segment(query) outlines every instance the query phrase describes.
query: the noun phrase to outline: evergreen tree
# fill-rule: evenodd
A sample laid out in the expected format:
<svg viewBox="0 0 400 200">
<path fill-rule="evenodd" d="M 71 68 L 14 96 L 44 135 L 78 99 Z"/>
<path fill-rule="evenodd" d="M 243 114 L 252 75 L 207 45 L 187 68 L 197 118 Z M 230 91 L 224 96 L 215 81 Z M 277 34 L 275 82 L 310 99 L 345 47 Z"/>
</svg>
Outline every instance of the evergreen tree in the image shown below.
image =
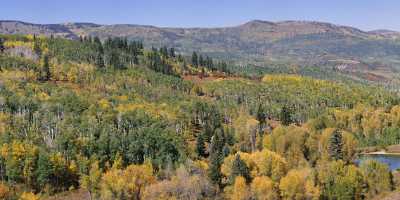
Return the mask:
<svg viewBox="0 0 400 200">
<path fill-rule="evenodd" d="M 105 67 L 103 56 L 103 53 L 102 55 L 99 51 L 96 55 L 95 64 L 96 65 L 98 69 L 104 69 Z"/>
<path fill-rule="evenodd" d="M 42 151 L 39 155 L 39 157 L 37 163 L 37 168 L 35 172 L 35 174 L 37 178 L 37 185 L 39 188 L 43 188 L 48 184 L 50 183 L 52 179 L 51 175 L 53 174 L 53 170 L 50 159 L 49 158 L 47 153 L 43 152 Z"/>
<path fill-rule="evenodd" d="M 223 149 L 225 145 L 225 142 L 224 135 L 220 128 L 217 128 L 211 141 L 210 160 L 210 165 L 208 173 L 209 177 L 214 184 L 216 184 L 220 185 L 223 176 L 220 170 L 224 157 L 223 153 Z"/>
<path fill-rule="evenodd" d="M 205 66 L 204 60 L 202 55 L 199 56 L 199 61 L 198 61 L 200 66 Z"/>
<path fill-rule="evenodd" d="M 192 64 L 194 67 L 198 67 L 199 65 L 198 57 L 196 52 L 193 52 L 192 57 Z"/>
<path fill-rule="evenodd" d="M 102 54 L 104 53 L 103 46 L 99 38 L 99 37 L 96 36 L 93 40 L 93 42 L 95 46 L 97 52 L 101 54 Z"/>
<path fill-rule="evenodd" d="M 225 143 L 225 144 L 222 151 L 223 156 L 226 157 L 230 154 L 230 149 L 228 143 Z"/>
<path fill-rule="evenodd" d="M 225 144 L 225 140 L 223 130 L 222 132 L 221 128 L 217 128 L 214 130 L 214 134 L 211 140 L 211 147 L 210 149 L 211 153 L 221 153 Z"/>
<path fill-rule="evenodd" d="M 342 134 L 341 133 L 339 130 L 335 130 L 332 134 L 329 141 L 328 151 L 331 158 L 335 160 L 339 160 L 343 158 L 342 148 L 343 146 Z"/>
<path fill-rule="evenodd" d="M 234 183 L 235 179 L 237 176 L 241 176 L 245 178 L 247 183 L 249 183 L 251 180 L 250 171 L 246 163 L 241 159 L 239 154 L 236 154 L 235 159 L 232 164 L 231 170 L 231 174 L 229 178 L 229 182 L 232 184 Z"/>
<path fill-rule="evenodd" d="M 205 142 L 202 134 L 199 134 L 198 138 L 197 136 L 196 145 L 196 152 L 199 158 L 201 157 L 205 157 L 206 155 L 206 151 Z"/>
<path fill-rule="evenodd" d="M 286 126 L 291 124 L 289 123 L 292 123 L 292 119 L 291 112 L 289 108 L 285 106 L 283 106 L 280 113 L 280 120 L 282 124 Z"/>
<path fill-rule="evenodd" d="M 51 78 L 50 66 L 49 61 L 49 57 L 48 55 L 44 55 L 43 57 L 42 66 L 42 73 L 40 79 L 43 81 L 49 81 Z"/>
<path fill-rule="evenodd" d="M 261 104 L 259 104 L 257 111 L 257 115 L 256 117 L 259 122 L 259 133 L 262 134 L 267 121 L 265 120 L 267 120 L 267 116 L 264 106 Z"/>
<path fill-rule="evenodd" d="M 42 49 L 41 51 L 40 43 L 36 37 L 36 35 L 34 35 L 33 40 L 33 50 L 38 57 L 40 58 L 42 54 Z"/>
<path fill-rule="evenodd" d="M 110 54 L 110 61 L 109 61 L 111 66 L 112 66 L 116 69 L 125 69 L 125 67 L 123 63 L 122 64 L 120 60 L 120 56 L 117 51 L 112 51 Z"/>
<path fill-rule="evenodd" d="M 210 156 L 209 167 L 208 171 L 208 175 L 211 181 L 215 184 L 220 185 L 223 175 L 220 169 L 222 164 L 223 158 L 221 154 L 219 153 L 212 153 Z"/>
<path fill-rule="evenodd" d="M 165 46 L 161 48 L 160 49 L 160 53 L 164 58 L 168 58 L 169 56 L 168 50 L 166 46 Z"/>
<path fill-rule="evenodd" d="M 170 57 L 175 58 L 176 57 L 175 53 L 175 49 L 174 48 L 170 48 L 170 49 L 169 53 Z"/>
<path fill-rule="evenodd" d="M 214 69 L 215 71 L 213 62 L 212 58 L 211 58 L 207 56 L 206 59 L 205 63 L 206 61 L 206 67 L 214 71 Z"/>
<path fill-rule="evenodd" d="M 5 49 L 4 45 L 4 41 L 1 37 L 0 40 L 0 53 L 3 53 Z"/>
</svg>

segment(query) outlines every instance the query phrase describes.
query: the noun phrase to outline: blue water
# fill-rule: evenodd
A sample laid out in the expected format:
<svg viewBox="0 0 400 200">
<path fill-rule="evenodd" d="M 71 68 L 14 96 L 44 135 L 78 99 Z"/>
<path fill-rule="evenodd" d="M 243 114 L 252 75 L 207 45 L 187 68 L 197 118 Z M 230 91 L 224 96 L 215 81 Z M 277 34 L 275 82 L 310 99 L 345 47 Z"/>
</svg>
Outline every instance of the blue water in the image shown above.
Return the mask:
<svg viewBox="0 0 400 200">
<path fill-rule="evenodd" d="M 395 170 L 400 168 L 400 156 L 398 155 L 385 155 L 381 154 L 383 155 L 363 155 L 359 157 L 356 161 L 356 163 L 357 165 L 368 159 L 373 159 L 385 164 L 386 164 L 389 166 L 390 170 Z"/>
</svg>

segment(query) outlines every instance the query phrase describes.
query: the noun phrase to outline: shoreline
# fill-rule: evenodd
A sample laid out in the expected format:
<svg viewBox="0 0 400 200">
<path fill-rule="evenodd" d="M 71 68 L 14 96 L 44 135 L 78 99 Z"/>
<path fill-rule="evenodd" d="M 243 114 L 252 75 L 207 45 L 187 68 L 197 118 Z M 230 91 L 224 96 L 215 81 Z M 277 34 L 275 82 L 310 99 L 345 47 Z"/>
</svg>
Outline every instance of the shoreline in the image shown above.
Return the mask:
<svg viewBox="0 0 400 200">
<path fill-rule="evenodd" d="M 358 154 L 361 155 L 387 155 L 391 156 L 389 155 L 396 156 L 400 156 L 400 153 L 394 152 L 378 151 L 374 151 L 376 152 L 363 152 Z"/>
</svg>

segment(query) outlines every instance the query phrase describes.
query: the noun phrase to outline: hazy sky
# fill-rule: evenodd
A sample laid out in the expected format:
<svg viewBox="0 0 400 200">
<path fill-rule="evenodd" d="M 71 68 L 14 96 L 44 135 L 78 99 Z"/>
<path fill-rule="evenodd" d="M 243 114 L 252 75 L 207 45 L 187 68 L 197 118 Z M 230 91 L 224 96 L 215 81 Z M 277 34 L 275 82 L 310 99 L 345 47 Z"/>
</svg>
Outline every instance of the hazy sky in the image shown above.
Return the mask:
<svg viewBox="0 0 400 200">
<path fill-rule="evenodd" d="M 337 24 L 354 26 L 364 30 L 381 29 L 389 29 L 400 30 L 400 0 L 1 0 L 0 7 L 0 20 L 20 20 L 29 22 L 40 23 L 85 22 L 91 22 L 105 24 L 141 24 L 174 27 L 212 27 L 237 25 L 253 19 L 258 19 L 270 21 L 295 20 L 308 20 L 330 22 Z"/>
</svg>

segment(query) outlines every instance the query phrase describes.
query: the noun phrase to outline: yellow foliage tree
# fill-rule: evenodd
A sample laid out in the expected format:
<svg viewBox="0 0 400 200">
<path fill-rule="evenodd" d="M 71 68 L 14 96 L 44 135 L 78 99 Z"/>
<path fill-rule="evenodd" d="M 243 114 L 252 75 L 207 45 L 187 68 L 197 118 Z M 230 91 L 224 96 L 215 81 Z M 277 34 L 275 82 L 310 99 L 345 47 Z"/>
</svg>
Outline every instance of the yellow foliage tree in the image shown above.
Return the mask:
<svg viewBox="0 0 400 200">
<path fill-rule="evenodd" d="M 286 160 L 282 157 L 276 153 L 265 149 L 264 150 L 251 153 L 247 153 L 239 152 L 240 157 L 246 164 L 249 167 L 250 173 L 252 177 L 261 176 L 266 176 L 271 177 L 273 181 L 278 181 L 286 174 L 288 166 Z M 231 155 L 226 157 L 221 167 L 221 171 L 226 177 L 230 177 L 233 160 L 234 160 L 236 155 Z"/>
<path fill-rule="evenodd" d="M 290 200 L 306 200 L 311 199 L 315 200 L 319 199 L 319 191 L 317 187 L 315 185 L 311 176 L 311 173 L 309 169 L 303 169 L 299 170 L 295 169 L 288 172 L 287 176 L 284 177 L 280 182 L 279 187 L 281 191 L 281 195 L 283 199 Z"/>
<path fill-rule="evenodd" d="M 92 164 L 88 175 L 82 175 L 80 182 L 82 188 L 83 188 L 89 191 L 90 199 L 93 199 L 94 196 L 95 200 L 100 189 L 100 183 L 102 174 L 100 169 L 99 166 L 98 162 L 97 162 L 92 163 Z"/>
<path fill-rule="evenodd" d="M 226 190 L 226 196 L 231 200 L 250 200 L 251 198 L 251 193 L 244 177 L 240 176 L 238 176 L 237 178 L 236 176 L 233 186 L 227 187 Z"/>
<path fill-rule="evenodd" d="M 23 192 L 19 199 L 20 200 L 39 200 L 40 198 L 39 196 L 34 194 L 31 192 Z"/>
<path fill-rule="evenodd" d="M 279 199 L 279 195 L 275 189 L 274 188 L 274 184 L 272 180 L 268 177 L 264 176 L 259 176 L 261 177 L 255 177 L 252 182 L 251 185 L 251 189 L 252 197 L 257 200 L 272 200 Z"/>
<path fill-rule="evenodd" d="M 6 185 L 4 183 L 0 183 L 0 199 L 7 199 L 10 195 L 10 188 Z"/>
<path fill-rule="evenodd" d="M 147 162 L 142 165 L 130 165 L 124 170 L 113 168 L 104 174 L 101 181 L 100 185 L 101 189 L 101 197 L 104 199 L 119 199 L 123 198 L 130 199 L 134 199 L 138 200 L 142 197 L 144 189 L 146 186 L 155 182 L 155 178 L 153 175 L 153 169 L 151 163 Z"/>
</svg>

